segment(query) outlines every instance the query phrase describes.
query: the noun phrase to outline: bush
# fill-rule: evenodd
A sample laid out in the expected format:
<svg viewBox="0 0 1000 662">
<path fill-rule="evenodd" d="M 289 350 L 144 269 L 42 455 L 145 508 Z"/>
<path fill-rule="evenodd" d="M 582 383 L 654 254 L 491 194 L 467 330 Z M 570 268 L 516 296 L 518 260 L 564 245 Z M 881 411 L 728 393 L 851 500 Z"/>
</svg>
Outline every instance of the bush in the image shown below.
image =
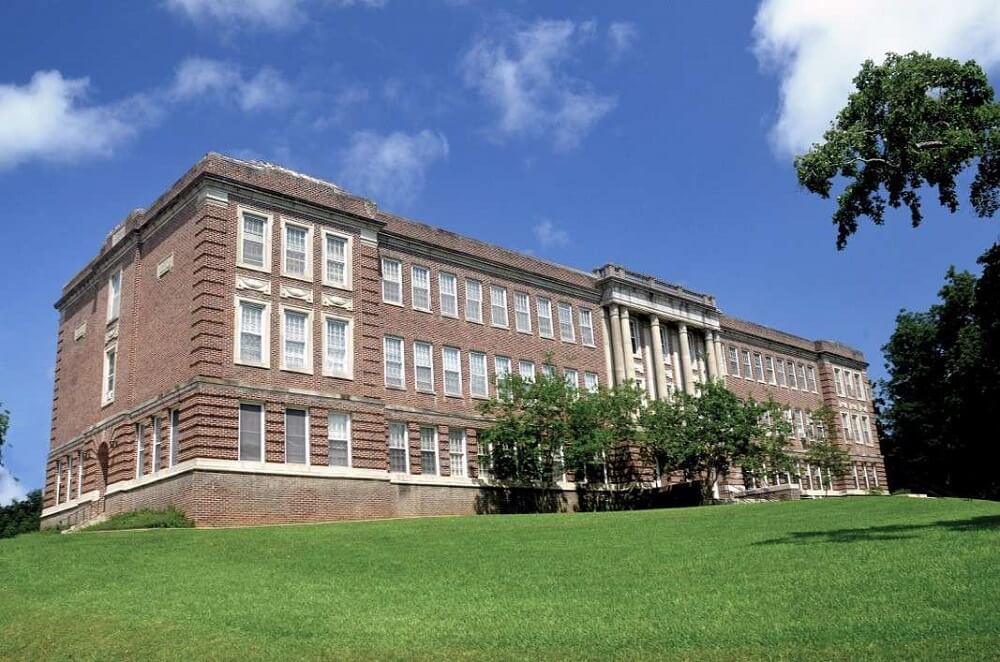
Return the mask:
<svg viewBox="0 0 1000 662">
<path fill-rule="evenodd" d="M 141 510 L 117 514 L 104 521 L 86 528 L 87 531 L 108 530 L 146 529 L 153 528 L 192 528 L 194 524 L 185 514 L 173 507 L 163 510 Z"/>
<path fill-rule="evenodd" d="M 26 495 L 24 499 L 13 503 L 0 509 L 0 539 L 13 537 L 22 533 L 37 532 L 40 528 L 40 519 L 42 508 L 42 496 L 40 490 L 34 490 Z"/>
</svg>

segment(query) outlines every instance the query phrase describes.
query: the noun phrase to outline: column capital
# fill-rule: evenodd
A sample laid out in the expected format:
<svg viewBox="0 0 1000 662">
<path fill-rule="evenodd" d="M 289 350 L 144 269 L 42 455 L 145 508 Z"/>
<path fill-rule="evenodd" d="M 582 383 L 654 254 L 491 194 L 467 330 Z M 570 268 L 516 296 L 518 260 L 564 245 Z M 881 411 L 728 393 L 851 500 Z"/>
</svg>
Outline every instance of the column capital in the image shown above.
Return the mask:
<svg viewBox="0 0 1000 662">
<path fill-rule="evenodd" d="M 656 328 L 660 328 L 660 320 L 658 316 L 654 315 L 650 315 L 650 323 L 651 327 Z"/>
<path fill-rule="evenodd" d="M 687 323 L 683 322 L 677 322 L 678 332 L 681 334 L 687 335 L 688 331 Z"/>
</svg>

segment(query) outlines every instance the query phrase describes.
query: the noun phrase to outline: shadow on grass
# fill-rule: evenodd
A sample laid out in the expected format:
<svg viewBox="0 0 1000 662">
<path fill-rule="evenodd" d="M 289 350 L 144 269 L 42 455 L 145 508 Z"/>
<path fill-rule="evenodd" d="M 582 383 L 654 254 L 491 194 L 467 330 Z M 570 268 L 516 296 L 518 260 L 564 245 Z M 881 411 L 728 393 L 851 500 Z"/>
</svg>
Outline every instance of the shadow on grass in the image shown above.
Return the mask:
<svg viewBox="0 0 1000 662">
<path fill-rule="evenodd" d="M 831 543 L 849 543 L 867 541 L 881 541 L 902 540 L 917 537 L 918 532 L 933 529 L 943 529 L 962 532 L 1000 529 L 1000 516 L 980 516 L 968 519 L 940 521 L 927 524 L 901 525 L 892 525 L 862 528 L 841 529 L 824 531 L 795 532 L 776 538 L 758 542 L 753 544 L 760 545 Z"/>
</svg>

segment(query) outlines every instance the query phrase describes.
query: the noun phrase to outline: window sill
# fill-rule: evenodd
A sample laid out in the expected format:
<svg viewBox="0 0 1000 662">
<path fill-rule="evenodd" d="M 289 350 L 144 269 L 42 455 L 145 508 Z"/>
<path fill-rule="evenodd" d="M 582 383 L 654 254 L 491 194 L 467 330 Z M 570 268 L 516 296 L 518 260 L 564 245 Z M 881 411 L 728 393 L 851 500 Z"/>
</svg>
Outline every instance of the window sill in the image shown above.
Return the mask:
<svg viewBox="0 0 1000 662">
<path fill-rule="evenodd" d="M 314 370 L 302 368 L 304 369 L 289 368 L 284 366 L 279 369 L 283 372 L 286 372 L 296 374 L 314 375 Z"/>
<path fill-rule="evenodd" d="M 596 348 L 596 345 L 592 343 L 581 343 L 581 346 L 591 348 Z"/>
<path fill-rule="evenodd" d="M 261 273 L 266 273 L 270 275 L 271 273 L 270 265 L 258 266 L 248 264 L 240 262 L 237 262 L 237 268 L 245 269 Z"/>
<path fill-rule="evenodd" d="M 415 391 L 417 393 L 429 395 L 436 395 L 436 391 L 432 390 L 416 388 Z"/>
<path fill-rule="evenodd" d="M 443 318 L 452 319 L 456 319 L 457 321 L 460 317 L 456 314 L 445 313 L 443 312 L 439 315 Z"/>
<path fill-rule="evenodd" d="M 528 330 L 523 330 L 517 329 L 517 333 L 530 336 L 534 335 L 532 331 Z"/>
<path fill-rule="evenodd" d="M 320 284 L 324 287 L 349 292 L 353 292 L 353 287 L 349 284 L 340 284 L 328 281 L 324 281 Z"/>
<path fill-rule="evenodd" d="M 257 363 L 235 360 L 233 365 L 266 369 L 270 369 L 270 363 Z"/>
<path fill-rule="evenodd" d="M 427 309 L 414 307 L 413 306 L 412 310 L 423 313 L 427 314 L 431 314 L 433 312 L 432 309 L 428 308 Z"/>
<path fill-rule="evenodd" d="M 315 280 L 311 274 L 300 275 L 296 275 L 292 274 L 282 271 L 281 276 L 283 278 L 291 279 L 296 281 L 314 284 Z"/>
<path fill-rule="evenodd" d="M 509 330 L 509 325 L 505 324 L 501 324 L 491 323 L 491 327 L 500 329 Z"/>
<path fill-rule="evenodd" d="M 323 372 L 322 375 L 323 377 L 353 381 L 354 379 L 353 374 L 339 374 Z"/>
<path fill-rule="evenodd" d="M 407 390 L 405 386 L 385 384 L 385 388 L 390 390 L 399 391 L 405 392 Z"/>
<path fill-rule="evenodd" d="M 401 308 L 405 308 L 402 302 L 396 302 L 385 300 L 383 297 L 382 302 L 382 303 L 393 306 Z"/>
<path fill-rule="evenodd" d="M 448 398 L 460 400 L 464 400 L 464 395 L 460 394 L 452 394 L 444 393 L 445 397 Z"/>
<path fill-rule="evenodd" d="M 578 343 L 574 340 L 568 340 L 560 338 L 561 343 L 576 345 Z M 638 355 L 633 355 L 636 357 L 641 358 L 641 354 L 636 354 Z"/>
<path fill-rule="evenodd" d="M 482 326 L 484 326 L 484 322 L 481 320 L 475 320 L 467 318 L 464 320 L 469 323 L 476 324 Z"/>
</svg>

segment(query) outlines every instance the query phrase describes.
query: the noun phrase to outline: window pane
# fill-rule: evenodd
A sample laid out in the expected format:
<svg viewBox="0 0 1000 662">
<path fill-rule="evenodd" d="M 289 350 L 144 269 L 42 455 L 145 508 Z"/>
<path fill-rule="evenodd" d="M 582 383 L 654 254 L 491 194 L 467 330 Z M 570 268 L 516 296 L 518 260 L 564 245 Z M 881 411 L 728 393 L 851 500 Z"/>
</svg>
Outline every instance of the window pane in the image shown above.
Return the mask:
<svg viewBox="0 0 1000 662">
<path fill-rule="evenodd" d="M 594 345 L 594 336 L 592 322 L 592 314 L 590 310 L 585 310 L 581 309 L 579 313 L 580 317 L 581 337 L 583 344 L 588 345 Z M 665 333 L 661 337 L 661 341 L 665 343 Z"/>
<path fill-rule="evenodd" d="M 386 384 L 390 386 L 396 386 L 401 387 L 405 385 L 403 370 L 403 344 L 400 338 L 386 337 L 384 341 L 385 373 Z"/>
<path fill-rule="evenodd" d="M 437 474 L 437 435 L 435 427 L 423 426 L 420 429 L 421 451 L 421 469 L 423 474 Z"/>
<path fill-rule="evenodd" d="M 405 423 L 389 423 L 389 471 L 404 473 L 408 471 L 407 452 L 407 431 Z"/>
<path fill-rule="evenodd" d="M 397 261 L 383 258 L 382 263 L 382 274 L 383 300 L 387 302 L 398 304 L 402 304 L 401 264 Z"/>
<path fill-rule="evenodd" d="M 287 226 L 285 237 L 285 267 L 287 272 L 292 275 L 305 275 L 306 271 L 307 251 L 307 238 L 308 232 L 306 229 L 294 226 Z"/>
<path fill-rule="evenodd" d="M 418 266 L 414 266 L 411 271 L 412 275 L 412 302 L 413 308 L 423 310 L 430 310 L 430 273 L 428 268 Z"/>
<path fill-rule="evenodd" d="M 303 410 L 286 409 L 285 424 L 286 458 L 286 463 L 294 463 L 305 464 L 307 459 L 307 413 Z"/>
<path fill-rule="evenodd" d="M 508 326 L 508 321 L 506 303 L 506 291 L 503 287 L 491 286 L 491 316 L 492 324 L 499 326 Z"/>
<path fill-rule="evenodd" d="M 262 461 L 262 445 L 261 432 L 262 410 L 261 405 L 241 404 L 239 420 L 239 459 L 245 461 Z"/>
<path fill-rule="evenodd" d="M 263 267 L 265 263 L 264 249 L 265 245 L 265 235 L 267 219 L 249 214 L 243 214 L 243 243 L 242 247 L 244 263 L 252 266 Z"/>
<path fill-rule="evenodd" d="M 326 235 L 326 276 L 328 281 L 337 284 L 346 285 L 346 251 L 347 241 L 343 238 L 330 235 Z"/>
<path fill-rule="evenodd" d="M 480 282 L 471 280 L 466 280 L 466 319 L 469 321 L 478 322 L 482 322 L 482 286 Z"/>
<path fill-rule="evenodd" d="M 449 448 L 450 470 L 452 476 L 466 476 L 465 457 L 465 430 L 452 428 L 449 431 Z"/>
<path fill-rule="evenodd" d="M 458 316 L 457 303 L 457 280 L 455 274 L 441 273 L 439 278 L 440 300 L 441 310 L 442 314 L 454 316 Z"/>
<path fill-rule="evenodd" d="M 348 375 L 348 368 L 347 333 L 348 321 L 328 318 L 326 322 L 326 369 L 328 373 L 339 375 Z"/>
<path fill-rule="evenodd" d="M 350 466 L 349 455 L 349 442 L 350 420 L 349 415 L 335 412 L 331 412 L 328 417 L 328 431 L 329 449 L 328 462 L 330 466 Z"/>
<path fill-rule="evenodd" d="M 285 367 L 292 369 L 305 369 L 306 363 L 307 314 L 291 311 L 285 311 L 285 342 L 284 346 L 285 356 Z"/>
<path fill-rule="evenodd" d="M 263 361 L 263 318 L 264 306 L 245 302 L 241 302 L 241 317 L 240 360 L 249 363 L 259 363 Z"/>
<path fill-rule="evenodd" d="M 475 352 L 470 352 L 469 356 L 470 370 L 470 394 L 485 397 L 488 395 L 488 386 L 486 370 L 486 354 Z"/>
<path fill-rule="evenodd" d="M 568 304 L 560 303 L 558 306 L 559 314 L 560 334 L 561 340 L 571 341 L 575 340 L 575 334 L 573 324 L 573 318 L 572 307 Z"/>
<path fill-rule="evenodd" d="M 543 298 L 537 298 L 537 308 L 539 332 L 540 336 L 553 337 L 552 315 L 551 304 L 550 300 Z"/>
<path fill-rule="evenodd" d="M 516 330 L 524 332 L 531 332 L 530 299 L 528 294 L 521 292 L 515 292 L 514 297 L 516 319 L 515 317 Z"/>
<path fill-rule="evenodd" d="M 462 395 L 460 356 L 460 350 L 453 348 L 443 348 L 444 384 L 445 393 L 449 395 Z"/>
</svg>

